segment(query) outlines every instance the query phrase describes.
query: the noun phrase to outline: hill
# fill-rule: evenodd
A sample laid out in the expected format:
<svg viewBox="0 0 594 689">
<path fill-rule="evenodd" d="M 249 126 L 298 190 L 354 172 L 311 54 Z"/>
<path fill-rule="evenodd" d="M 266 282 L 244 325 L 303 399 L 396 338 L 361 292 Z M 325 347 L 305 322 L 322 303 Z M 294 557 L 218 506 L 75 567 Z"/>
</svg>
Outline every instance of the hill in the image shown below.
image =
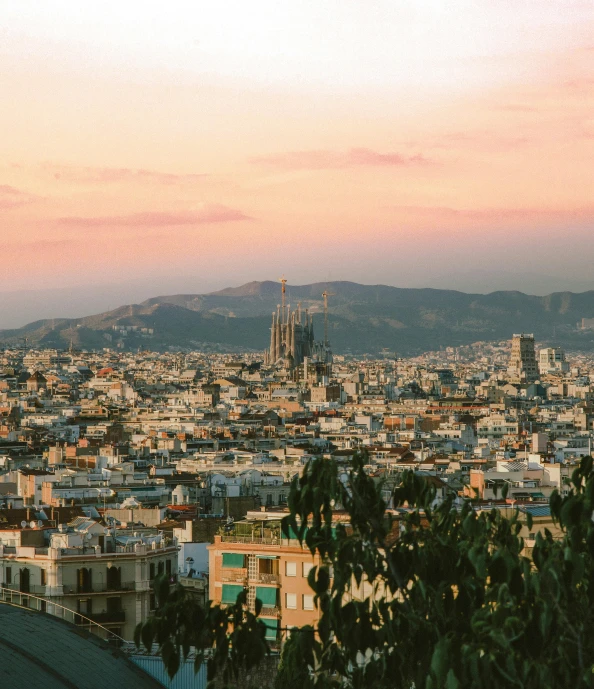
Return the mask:
<svg viewBox="0 0 594 689">
<path fill-rule="evenodd" d="M 317 336 L 321 338 L 323 327 L 323 290 L 330 292 L 330 338 L 335 352 L 375 353 L 385 348 L 405 356 L 445 346 L 468 344 L 476 341 L 508 339 L 515 332 L 533 332 L 540 341 L 553 342 L 576 349 L 591 349 L 594 345 L 594 331 L 580 330 L 575 326 L 583 318 L 594 318 L 594 291 L 580 293 L 562 292 L 540 297 L 513 291 L 500 291 L 485 295 L 434 289 L 410 289 L 339 281 L 287 287 L 287 300 L 295 307 L 298 302 L 314 314 Z M 82 318 L 41 320 L 18 329 L 0 331 L 0 342 L 16 344 L 26 337 L 32 346 L 65 347 L 71 342 L 86 349 L 114 346 L 120 341 L 126 349 L 215 348 L 220 350 L 263 349 L 268 343 L 270 317 L 280 300 L 280 285 L 272 281 L 256 282 L 207 294 L 183 294 L 154 297 L 140 304 L 123 306 L 111 311 Z"/>
</svg>

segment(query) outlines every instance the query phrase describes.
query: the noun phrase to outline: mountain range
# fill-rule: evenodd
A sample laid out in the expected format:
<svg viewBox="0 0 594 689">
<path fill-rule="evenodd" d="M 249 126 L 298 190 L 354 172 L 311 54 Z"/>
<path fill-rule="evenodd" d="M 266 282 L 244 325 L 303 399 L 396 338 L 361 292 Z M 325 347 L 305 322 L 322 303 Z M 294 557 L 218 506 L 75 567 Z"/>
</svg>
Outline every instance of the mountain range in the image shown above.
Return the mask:
<svg viewBox="0 0 594 689">
<path fill-rule="evenodd" d="M 457 346 L 474 342 L 509 339 L 514 332 L 533 332 L 538 340 L 581 350 L 594 349 L 594 330 L 584 330 L 577 327 L 583 318 L 594 318 L 594 291 L 580 293 L 558 292 L 543 296 L 534 296 L 515 291 L 500 291 L 487 294 L 469 294 L 452 290 L 399 288 L 381 285 L 366 285 L 341 281 L 287 287 L 287 302 L 296 308 L 298 301 L 313 314 L 316 337 L 322 340 L 324 327 L 322 292 L 329 292 L 329 338 L 335 353 L 377 353 L 383 350 L 407 356 L 447 346 Z M 220 351 L 261 350 L 268 345 L 271 316 L 281 299 L 279 282 L 262 281 L 205 294 L 180 294 L 154 297 L 139 304 L 126 305 L 107 312 L 80 318 L 58 318 L 35 321 L 21 328 L 0 330 L 0 344 L 26 344 L 36 346 L 65 348 L 72 342 L 75 346 L 88 349 L 116 346 L 119 340 L 126 349 L 216 349 Z M 137 327 L 125 336 L 120 334 L 124 327 Z"/>
</svg>

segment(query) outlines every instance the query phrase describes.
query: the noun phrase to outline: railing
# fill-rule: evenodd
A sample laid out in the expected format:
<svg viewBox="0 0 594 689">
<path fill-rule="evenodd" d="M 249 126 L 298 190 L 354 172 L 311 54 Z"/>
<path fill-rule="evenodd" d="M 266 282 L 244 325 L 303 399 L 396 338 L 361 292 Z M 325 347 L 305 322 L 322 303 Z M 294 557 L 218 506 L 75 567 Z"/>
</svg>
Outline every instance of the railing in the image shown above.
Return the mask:
<svg viewBox="0 0 594 689">
<path fill-rule="evenodd" d="M 0 587 L 0 602 L 7 603 L 39 612 L 49 614 L 56 617 L 79 626 L 84 626 L 92 633 L 108 642 L 120 647 L 124 647 L 127 643 L 123 638 L 104 627 L 95 620 L 90 618 L 75 611 L 53 602 L 52 600 L 35 596 L 28 593 L 24 593 L 3 587 Z M 101 615 L 96 615 L 93 617 L 98 617 Z"/>
<path fill-rule="evenodd" d="M 133 581 L 131 582 L 123 582 L 118 585 L 114 585 L 101 583 L 86 587 L 87 586 L 80 587 L 76 585 L 63 584 L 63 591 L 64 595 L 82 594 L 127 592 L 136 590 L 137 583 Z"/>
<path fill-rule="evenodd" d="M 260 613 L 260 616 L 269 617 L 280 617 L 281 613 L 281 609 L 277 607 L 263 606 Z"/>
<path fill-rule="evenodd" d="M 269 584 L 280 584 L 280 574 L 264 573 L 259 573 L 257 577 L 258 582 Z"/>
<path fill-rule="evenodd" d="M 12 584 L 4 584 L 5 589 L 26 594 L 40 594 L 45 595 L 46 591 L 46 585 L 29 585 L 28 591 L 21 591 L 19 583 L 14 583 Z"/>
<path fill-rule="evenodd" d="M 242 536 L 231 534 L 223 534 L 220 541 L 225 542 L 240 543 L 249 544 L 254 543 L 268 545 L 281 545 L 281 537 L 262 537 L 254 535 L 255 536 Z"/>
<path fill-rule="evenodd" d="M 242 582 L 246 581 L 248 576 L 246 568 L 230 568 L 224 567 L 222 569 L 221 580 L 224 582 Z"/>
</svg>

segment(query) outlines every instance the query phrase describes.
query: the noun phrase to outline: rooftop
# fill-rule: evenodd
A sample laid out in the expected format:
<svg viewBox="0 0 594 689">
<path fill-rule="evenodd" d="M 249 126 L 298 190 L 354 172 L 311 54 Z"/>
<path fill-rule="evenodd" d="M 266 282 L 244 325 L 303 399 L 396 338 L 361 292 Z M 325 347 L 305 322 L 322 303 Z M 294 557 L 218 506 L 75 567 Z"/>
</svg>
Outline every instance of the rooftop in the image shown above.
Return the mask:
<svg viewBox="0 0 594 689">
<path fill-rule="evenodd" d="M 0 602 L 0 685 L 5 689 L 18 689 L 38 687 L 45 689 L 103 689 L 107 686 L 122 687 L 129 689 L 156 689 L 163 686 L 136 666 L 114 647 L 73 625 L 49 615 Z"/>
</svg>

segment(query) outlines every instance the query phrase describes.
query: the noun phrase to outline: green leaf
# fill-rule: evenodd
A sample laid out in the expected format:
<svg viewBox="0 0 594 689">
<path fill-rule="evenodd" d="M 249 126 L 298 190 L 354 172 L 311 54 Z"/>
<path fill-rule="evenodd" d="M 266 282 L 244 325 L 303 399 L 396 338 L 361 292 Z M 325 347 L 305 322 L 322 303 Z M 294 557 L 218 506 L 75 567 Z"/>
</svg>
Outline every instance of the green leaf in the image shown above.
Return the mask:
<svg viewBox="0 0 594 689">
<path fill-rule="evenodd" d="M 454 671 L 450 668 L 446 676 L 445 689 L 461 689 L 461 685 L 455 675 Z"/>
</svg>

